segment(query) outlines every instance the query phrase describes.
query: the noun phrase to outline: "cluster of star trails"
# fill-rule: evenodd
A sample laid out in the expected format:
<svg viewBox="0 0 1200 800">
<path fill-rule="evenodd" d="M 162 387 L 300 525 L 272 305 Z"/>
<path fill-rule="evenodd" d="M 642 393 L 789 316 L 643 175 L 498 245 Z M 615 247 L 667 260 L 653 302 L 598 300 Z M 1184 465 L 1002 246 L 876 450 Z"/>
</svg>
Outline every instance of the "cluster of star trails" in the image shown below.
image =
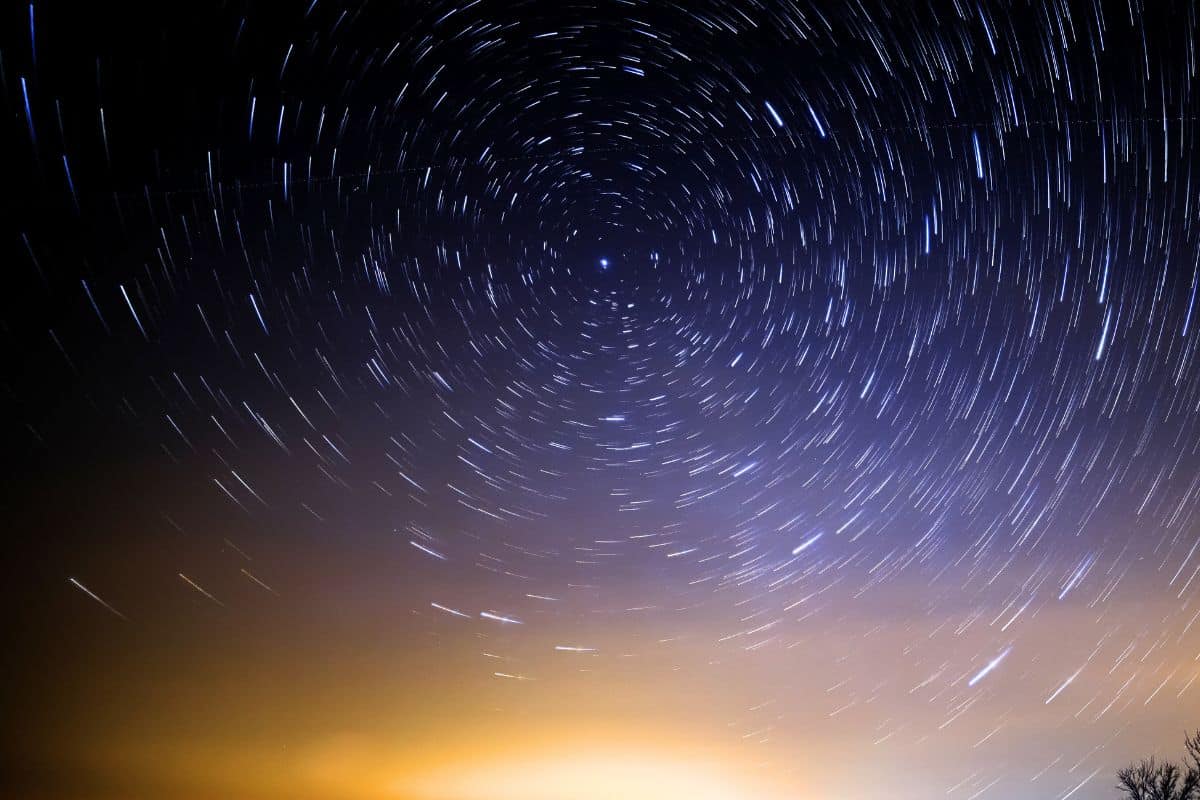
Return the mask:
<svg viewBox="0 0 1200 800">
<path fill-rule="evenodd" d="M 404 625 L 482 643 L 472 668 L 530 692 L 557 672 L 618 670 L 623 660 L 699 648 L 717 662 L 799 665 L 728 722 L 747 747 L 784 736 L 810 714 L 871 750 L 916 744 L 963 756 L 964 769 L 938 789 L 950 798 L 1017 797 L 1032 781 L 1045 798 L 1083 797 L 1112 766 L 1106 748 L 1127 721 L 1188 707 L 1200 657 L 1200 526 L 1200 193 L 1196 158 L 1197 10 L 1129 4 L 687 2 L 426 2 L 402 11 L 314 0 L 276 27 L 258 15 L 225 19 L 215 87 L 227 104 L 196 111 L 198 133 L 163 176 L 137 133 L 156 113 L 152 100 L 112 83 L 102 58 L 71 93 L 40 77 L 58 50 L 44 5 L 29 5 L 27 40 L 6 52 L 4 83 L 25 153 L 64 218 L 56 232 L 121 231 L 120 257 L 70 257 L 46 229 L 21 231 L 22 262 L 67 321 L 33 327 L 67 370 L 100 386 L 97 403 L 155 445 L 162 463 L 195 470 L 198 502 L 239 523 L 323 531 L 349 548 L 385 540 L 421 582 Z M 227 555 L 227 574 L 178 573 L 172 587 L 234 615 L 230 586 L 249 581 L 268 603 L 287 596 L 265 556 L 213 529 L 210 548 Z M 1036 760 L 997 757 L 1034 717 L 1058 732 Z M 81 570 L 63 578 L 118 625 L 138 619 Z M 88 366 L 97 349 L 131 354 L 120 372 L 94 376 Z M 609 620 L 637 624 L 638 635 L 613 635 Z"/>
</svg>

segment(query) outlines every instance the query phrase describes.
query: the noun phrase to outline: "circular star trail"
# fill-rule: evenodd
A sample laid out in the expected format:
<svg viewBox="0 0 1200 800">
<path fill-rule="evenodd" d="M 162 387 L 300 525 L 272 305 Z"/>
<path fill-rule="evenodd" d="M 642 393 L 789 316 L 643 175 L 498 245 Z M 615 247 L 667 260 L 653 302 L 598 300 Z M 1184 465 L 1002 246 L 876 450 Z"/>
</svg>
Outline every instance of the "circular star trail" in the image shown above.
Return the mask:
<svg viewBox="0 0 1200 800">
<path fill-rule="evenodd" d="M 318 0 L 281 10 L 253 6 L 70 17 L 43 3 L 17 9 L 3 51 L 12 163 L 23 198 L 5 308 L 10 418 L 43 470 L 105 471 L 105 458 L 126 464 L 136 486 L 102 516 L 143 521 L 98 543 L 71 531 L 40 561 L 61 607 L 37 623 L 95 629 L 145 626 L 153 652 L 182 636 L 237 673 L 239 644 L 210 627 L 239 618 L 251 630 L 341 613 L 361 631 L 328 644 L 349 661 L 384 642 L 424 653 L 396 657 L 399 690 L 442 698 L 457 718 L 589 714 L 623 696 L 650 719 L 686 718 L 798 796 L 877 796 L 842 783 L 855 760 L 906 771 L 892 797 L 1101 797 L 1113 770 L 1147 743 L 1169 747 L 1196 713 L 1200 481 L 1200 231 L 1196 152 L 1197 18 L 1193 6 L 1091 3 L 506 2 L 340 3 Z M 456 699 L 427 667 L 474 687 Z"/>
</svg>

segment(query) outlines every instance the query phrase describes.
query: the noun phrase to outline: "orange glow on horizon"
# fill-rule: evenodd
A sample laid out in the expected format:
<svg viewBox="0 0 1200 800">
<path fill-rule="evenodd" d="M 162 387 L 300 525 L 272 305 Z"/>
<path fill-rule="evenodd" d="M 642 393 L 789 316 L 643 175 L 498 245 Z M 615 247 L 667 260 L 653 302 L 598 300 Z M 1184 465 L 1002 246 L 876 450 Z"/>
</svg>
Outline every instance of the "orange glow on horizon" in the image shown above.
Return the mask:
<svg viewBox="0 0 1200 800">
<path fill-rule="evenodd" d="M 737 771 L 709 761 L 693 760 L 669 752 L 631 751 L 612 748 L 556 752 L 471 763 L 453 763 L 397 785 L 396 790 L 400 797 L 415 800 L 611 800 L 649 800 L 653 798 L 676 797 L 692 800 L 725 800 L 730 797 L 748 800 L 770 800 L 781 795 L 770 793 Z"/>
</svg>

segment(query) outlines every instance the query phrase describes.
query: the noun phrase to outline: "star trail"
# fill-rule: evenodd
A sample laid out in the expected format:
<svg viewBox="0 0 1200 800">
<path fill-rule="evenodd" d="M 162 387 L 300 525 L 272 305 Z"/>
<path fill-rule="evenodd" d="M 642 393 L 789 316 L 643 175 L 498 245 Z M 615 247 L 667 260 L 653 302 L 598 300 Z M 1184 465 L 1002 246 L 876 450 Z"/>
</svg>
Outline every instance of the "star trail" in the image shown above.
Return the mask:
<svg viewBox="0 0 1200 800">
<path fill-rule="evenodd" d="M 111 8 L 13 4 L 0 49 L 13 229 L 2 310 L 9 453 L 10 559 L 22 608 L 4 760 L 21 797 L 483 798 L 1112 798 L 1115 770 L 1138 756 L 1169 752 L 1200 716 L 1200 334 L 1200 174 L 1196 159 L 1197 7 L 1188 3 L 688 0 L 334 2 Z"/>
</svg>

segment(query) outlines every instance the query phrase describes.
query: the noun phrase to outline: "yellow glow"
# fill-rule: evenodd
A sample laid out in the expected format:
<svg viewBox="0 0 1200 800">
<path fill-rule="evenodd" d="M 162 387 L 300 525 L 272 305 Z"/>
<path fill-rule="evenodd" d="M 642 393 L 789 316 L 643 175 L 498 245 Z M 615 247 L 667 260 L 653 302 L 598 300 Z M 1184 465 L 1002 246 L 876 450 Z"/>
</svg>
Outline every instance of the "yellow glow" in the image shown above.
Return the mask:
<svg viewBox="0 0 1200 800">
<path fill-rule="evenodd" d="M 398 796 L 432 800 L 616 800 L 647 800 L 671 797 L 688 798 L 692 800 L 765 800 L 767 796 L 737 777 L 711 764 L 698 763 L 672 756 L 595 750 L 589 753 L 559 754 L 467 765 L 449 765 L 437 772 L 397 787 Z"/>
</svg>

